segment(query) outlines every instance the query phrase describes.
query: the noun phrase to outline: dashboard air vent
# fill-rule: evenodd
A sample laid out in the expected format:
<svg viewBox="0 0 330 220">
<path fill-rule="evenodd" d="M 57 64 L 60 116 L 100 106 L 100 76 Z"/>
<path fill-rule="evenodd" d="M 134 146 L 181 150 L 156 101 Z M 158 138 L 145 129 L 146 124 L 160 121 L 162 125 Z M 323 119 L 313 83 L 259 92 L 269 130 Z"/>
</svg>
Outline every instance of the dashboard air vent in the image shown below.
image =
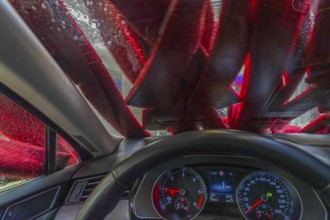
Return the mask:
<svg viewBox="0 0 330 220">
<path fill-rule="evenodd" d="M 67 203 L 72 204 L 81 203 L 85 201 L 91 193 L 101 181 L 104 177 L 104 175 L 102 176 L 94 177 L 86 179 L 82 179 L 75 182 L 72 187 L 69 195 L 67 199 Z M 124 192 L 122 199 L 127 199 L 131 190 L 131 188 L 130 188 Z"/>
<path fill-rule="evenodd" d="M 68 198 L 67 201 L 69 203 L 81 203 L 85 201 L 88 197 L 92 191 L 93 191 L 103 178 L 105 176 L 97 176 L 99 177 L 95 177 L 86 179 L 79 180 L 74 183 Z"/>
</svg>

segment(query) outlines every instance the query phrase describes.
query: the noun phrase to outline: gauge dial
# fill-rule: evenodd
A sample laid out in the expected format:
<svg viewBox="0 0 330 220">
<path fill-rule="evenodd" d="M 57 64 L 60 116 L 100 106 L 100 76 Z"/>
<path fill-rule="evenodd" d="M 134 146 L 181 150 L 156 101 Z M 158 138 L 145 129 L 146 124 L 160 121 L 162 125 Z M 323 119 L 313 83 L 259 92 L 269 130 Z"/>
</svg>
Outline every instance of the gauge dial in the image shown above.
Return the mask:
<svg viewBox="0 0 330 220">
<path fill-rule="evenodd" d="M 279 220 L 300 219 L 301 213 L 301 202 L 297 193 L 293 186 L 284 178 L 272 172 L 261 171 L 252 173 L 245 177 L 237 189 L 237 201 L 240 209 L 245 218 L 249 220 Z"/>
<path fill-rule="evenodd" d="M 177 168 L 166 171 L 162 174 L 158 179 L 154 185 L 153 190 L 152 197 L 153 204 L 158 214 L 163 218 L 169 220 L 174 220 L 178 219 L 183 220 L 188 220 L 192 219 L 198 215 L 201 211 L 204 206 L 206 198 L 206 189 L 205 184 L 201 177 L 193 170 L 189 168 Z"/>
</svg>

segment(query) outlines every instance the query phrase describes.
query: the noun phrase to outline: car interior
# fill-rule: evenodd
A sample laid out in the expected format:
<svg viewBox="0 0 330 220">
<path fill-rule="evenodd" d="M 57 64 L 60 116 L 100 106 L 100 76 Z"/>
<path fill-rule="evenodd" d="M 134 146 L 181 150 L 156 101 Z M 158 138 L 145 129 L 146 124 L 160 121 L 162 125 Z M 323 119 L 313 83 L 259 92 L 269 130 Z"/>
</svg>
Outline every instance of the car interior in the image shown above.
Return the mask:
<svg viewBox="0 0 330 220">
<path fill-rule="evenodd" d="M 0 220 L 23 220 L 27 219 L 46 220 L 151 220 L 155 219 L 178 220 L 330 220 L 330 0 L 98 0 L 0 0 Z"/>
</svg>

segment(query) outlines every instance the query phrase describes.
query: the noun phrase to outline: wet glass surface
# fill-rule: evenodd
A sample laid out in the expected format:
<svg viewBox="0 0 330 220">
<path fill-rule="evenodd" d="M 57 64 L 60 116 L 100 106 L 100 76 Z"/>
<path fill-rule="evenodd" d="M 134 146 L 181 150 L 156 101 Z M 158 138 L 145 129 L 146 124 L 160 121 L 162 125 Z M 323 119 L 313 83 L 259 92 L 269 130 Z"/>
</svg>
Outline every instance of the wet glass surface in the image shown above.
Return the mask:
<svg viewBox="0 0 330 220">
<path fill-rule="evenodd" d="M 7 189 L 45 174 L 46 126 L 31 114 L 15 103 L 0 93 L 0 192 Z"/>
<path fill-rule="evenodd" d="M 80 162 L 79 156 L 76 151 L 69 142 L 59 135 L 57 133 L 56 141 L 57 139 L 56 150 L 56 170 L 60 170 L 67 167 L 74 165 Z"/>
<path fill-rule="evenodd" d="M 11 0 L 12 4 L 71 80 L 75 83 L 79 90 L 100 114 L 108 122 L 120 133 L 127 137 L 136 137 L 148 135 L 145 130 L 159 131 L 164 130 L 174 133 L 190 130 L 216 128 L 230 128 L 261 133 L 329 133 L 330 92 L 330 29 L 328 23 L 330 16 L 330 2 L 326 0 L 309 1 L 305 0 L 228 1 L 224 0 L 102 0 L 97 2 L 88 0 L 32 0 L 21 1 Z M 151 132 L 155 134 L 167 132 Z"/>
</svg>

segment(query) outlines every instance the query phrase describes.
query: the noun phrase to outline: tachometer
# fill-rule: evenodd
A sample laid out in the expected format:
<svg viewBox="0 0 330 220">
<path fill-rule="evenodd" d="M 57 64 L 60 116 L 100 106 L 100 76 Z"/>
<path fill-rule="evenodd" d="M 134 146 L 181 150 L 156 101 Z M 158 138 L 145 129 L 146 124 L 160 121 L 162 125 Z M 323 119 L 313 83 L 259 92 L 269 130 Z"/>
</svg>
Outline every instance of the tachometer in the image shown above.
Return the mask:
<svg viewBox="0 0 330 220">
<path fill-rule="evenodd" d="M 153 190 L 152 197 L 153 204 L 158 214 L 163 218 L 169 220 L 188 220 L 192 219 L 198 215 L 201 211 L 205 203 L 206 197 L 207 199 L 205 183 L 198 173 L 193 170 L 189 168 L 176 168 L 167 171 L 162 174 L 158 179 L 154 185 Z"/>
<path fill-rule="evenodd" d="M 272 172 L 260 171 L 249 174 L 243 179 L 237 190 L 237 202 L 242 213 L 247 220 L 271 220 L 269 219 L 278 220 L 296 220 L 300 219 L 301 213 L 301 202 L 297 193 L 293 186 L 284 178 Z"/>
</svg>

